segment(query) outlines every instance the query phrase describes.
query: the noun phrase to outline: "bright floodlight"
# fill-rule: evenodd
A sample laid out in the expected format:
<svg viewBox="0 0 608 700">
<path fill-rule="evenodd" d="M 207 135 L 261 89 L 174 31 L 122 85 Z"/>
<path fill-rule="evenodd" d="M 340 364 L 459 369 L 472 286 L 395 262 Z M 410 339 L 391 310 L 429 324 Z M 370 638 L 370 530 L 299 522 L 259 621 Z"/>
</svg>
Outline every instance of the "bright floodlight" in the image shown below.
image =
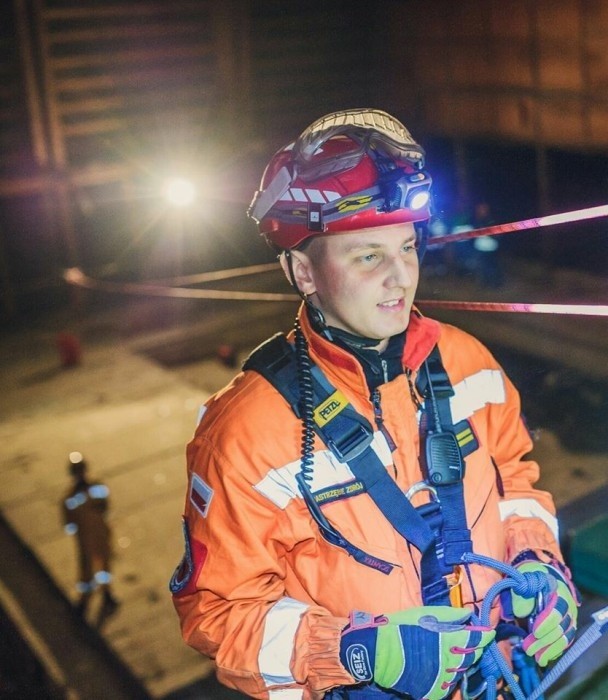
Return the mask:
<svg viewBox="0 0 608 700">
<path fill-rule="evenodd" d="M 175 177 L 166 182 L 164 190 L 164 194 L 168 202 L 173 205 L 179 207 L 184 207 L 190 205 L 194 200 L 196 196 L 196 189 L 193 183 L 185 178 Z"/>
</svg>

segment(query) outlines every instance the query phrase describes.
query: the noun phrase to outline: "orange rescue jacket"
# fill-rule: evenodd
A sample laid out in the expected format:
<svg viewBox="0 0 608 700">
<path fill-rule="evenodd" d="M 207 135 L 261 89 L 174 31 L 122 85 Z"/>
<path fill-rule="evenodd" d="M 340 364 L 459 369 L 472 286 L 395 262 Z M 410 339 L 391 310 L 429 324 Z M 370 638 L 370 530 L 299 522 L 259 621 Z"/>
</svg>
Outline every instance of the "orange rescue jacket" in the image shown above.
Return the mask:
<svg viewBox="0 0 608 700">
<path fill-rule="evenodd" d="M 219 681 L 254 698 L 321 698 L 329 688 L 355 683 L 339 662 L 340 634 L 352 609 L 380 615 L 422 604 L 419 583 L 420 554 L 399 536 L 365 491 L 322 505 L 325 516 L 349 541 L 376 557 L 398 565 L 387 575 L 356 562 L 342 549 L 325 542 L 309 513 L 294 478 L 300 470 L 301 424 L 284 398 L 258 372 L 244 371 L 205 404 L 203 416 L 188 449 L 188 488 L 184 515 L 186 554 L 172 581 L 173 598 L 186 642 L 216 661 Z M 521 550 L 549 551 L 560 558 L 554 505 L 550 494 L 532 488 L 540 473 L 536 462 L 523 459 L 533 445 L 521 418 L 519 395 L 486 347 L 460 329 L 422 317 L 414 310 L 407 332 L 403 358 L 405 373 L 380 387 L 383 421 L 398 448 L 392 453 L 381 431 L 375 433 L 374 448 L 403 492 L 423 479 L 419 463 L 419 416 L 409 388 L 436 342 L 456 395 L 450 400 L 453 422 L 469 419 L 480 446 L 467 457 L 464 487 L 467 518 L 475 552 L 509 563 Z M 299 311 L 311 358 L 360 413 L 374 425 L 374 413 L 363 371 L 355 357 L 312 331 L 305 310 Z M 312 492 L 353 481 L 353 474 L 316 437 Z M 474 564 L 463 582 L 463 604 L 479 603 L 500 574 Z M 424 502 L 425 494 L 417 494 L 415 504 Z"/>
</svg>

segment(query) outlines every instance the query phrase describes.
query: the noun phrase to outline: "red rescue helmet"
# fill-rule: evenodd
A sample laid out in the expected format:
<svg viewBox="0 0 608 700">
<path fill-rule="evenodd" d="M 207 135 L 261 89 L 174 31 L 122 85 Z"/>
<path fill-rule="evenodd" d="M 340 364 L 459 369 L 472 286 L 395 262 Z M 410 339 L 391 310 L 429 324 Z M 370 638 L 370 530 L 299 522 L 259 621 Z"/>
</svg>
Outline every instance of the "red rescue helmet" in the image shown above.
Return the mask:
<svg viewBox="0 0 608 700">
<path fill-rule="evenodd" d="M 407 222 L 423 222 L 430 218 L 430 196 L 431 178 L 424 168 L 424 151 L 413 139 L 403 124 L 385 112 L 372 109 L 354 109 L 329 114 L 315 121 L 292 143 L 278 150 L 265 169 L 260 186 L 248 210 L 248 215 L 258 223 L 259 230 L 273 246 L 284 250 L 297 247 L 312 236 L 350 231 Z"/>
</svg>

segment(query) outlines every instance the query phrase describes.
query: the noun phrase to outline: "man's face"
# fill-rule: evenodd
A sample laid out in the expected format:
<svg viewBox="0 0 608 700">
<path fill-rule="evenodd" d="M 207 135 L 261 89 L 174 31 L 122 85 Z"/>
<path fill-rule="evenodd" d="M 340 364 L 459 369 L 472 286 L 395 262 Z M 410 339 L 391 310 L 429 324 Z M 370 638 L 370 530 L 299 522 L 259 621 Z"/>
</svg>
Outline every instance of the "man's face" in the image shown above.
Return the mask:
<svg viewBox="0 0 608 700">
<path fill-rule="evenodd" d="M 380 339 L 379 350 L 383 349 L 388 338 L 406 330 L 419 276 L 418 256 L 415 247 L 415 232 L 413 224 L 399 224 L 321 237 L 313 241 L 306 256 L 309 266 L 309 279 L 302 291 L 310 295 L 312 301 L 324 314 L 327 324 L 360 336 Z"/>
</svg>

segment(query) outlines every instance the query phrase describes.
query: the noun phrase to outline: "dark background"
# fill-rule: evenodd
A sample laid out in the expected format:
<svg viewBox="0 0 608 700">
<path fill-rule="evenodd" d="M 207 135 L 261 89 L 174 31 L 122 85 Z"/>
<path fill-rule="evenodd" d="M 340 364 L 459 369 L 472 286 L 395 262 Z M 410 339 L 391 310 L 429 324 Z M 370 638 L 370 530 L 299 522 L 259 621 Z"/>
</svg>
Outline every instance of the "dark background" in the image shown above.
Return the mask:
<svg viewBox="0 0 608 700">
<path fill-rule="evenodd" d="M 608 47 L 608 12 L 600 2 L 531 2 L 378 0 L 374 3 L 313 0 L 255 2 L 248 0 L 155 2 L 151 1 L 11 0 L 0 7 L 0 282 L 3 323 L 69 302 L 70 297 L 60 275 L 65 267 L 78 266 L 96 278 L 139 281 L 272 260 L 244 215 L 263 168 L 273 152 L 322 113 L 361 105 L 383 108 L 401 118 L 428 151 L 428 167 L 435 179 L 435 212 L 447 222 L 470 215 L 476 202 L 489 202 L 495 223 L 603 204 L 608 186 Z M 567 266 L 602 275 L 608 263 L 608 239 L 605 219 L 502 237 L 503 252 L 551 267 Z M 189 212 L 171 210 L 160 197 L 161 182 L 171 173 L 184 174 L 196 181 L 200 197 Z"/>
</svg>

